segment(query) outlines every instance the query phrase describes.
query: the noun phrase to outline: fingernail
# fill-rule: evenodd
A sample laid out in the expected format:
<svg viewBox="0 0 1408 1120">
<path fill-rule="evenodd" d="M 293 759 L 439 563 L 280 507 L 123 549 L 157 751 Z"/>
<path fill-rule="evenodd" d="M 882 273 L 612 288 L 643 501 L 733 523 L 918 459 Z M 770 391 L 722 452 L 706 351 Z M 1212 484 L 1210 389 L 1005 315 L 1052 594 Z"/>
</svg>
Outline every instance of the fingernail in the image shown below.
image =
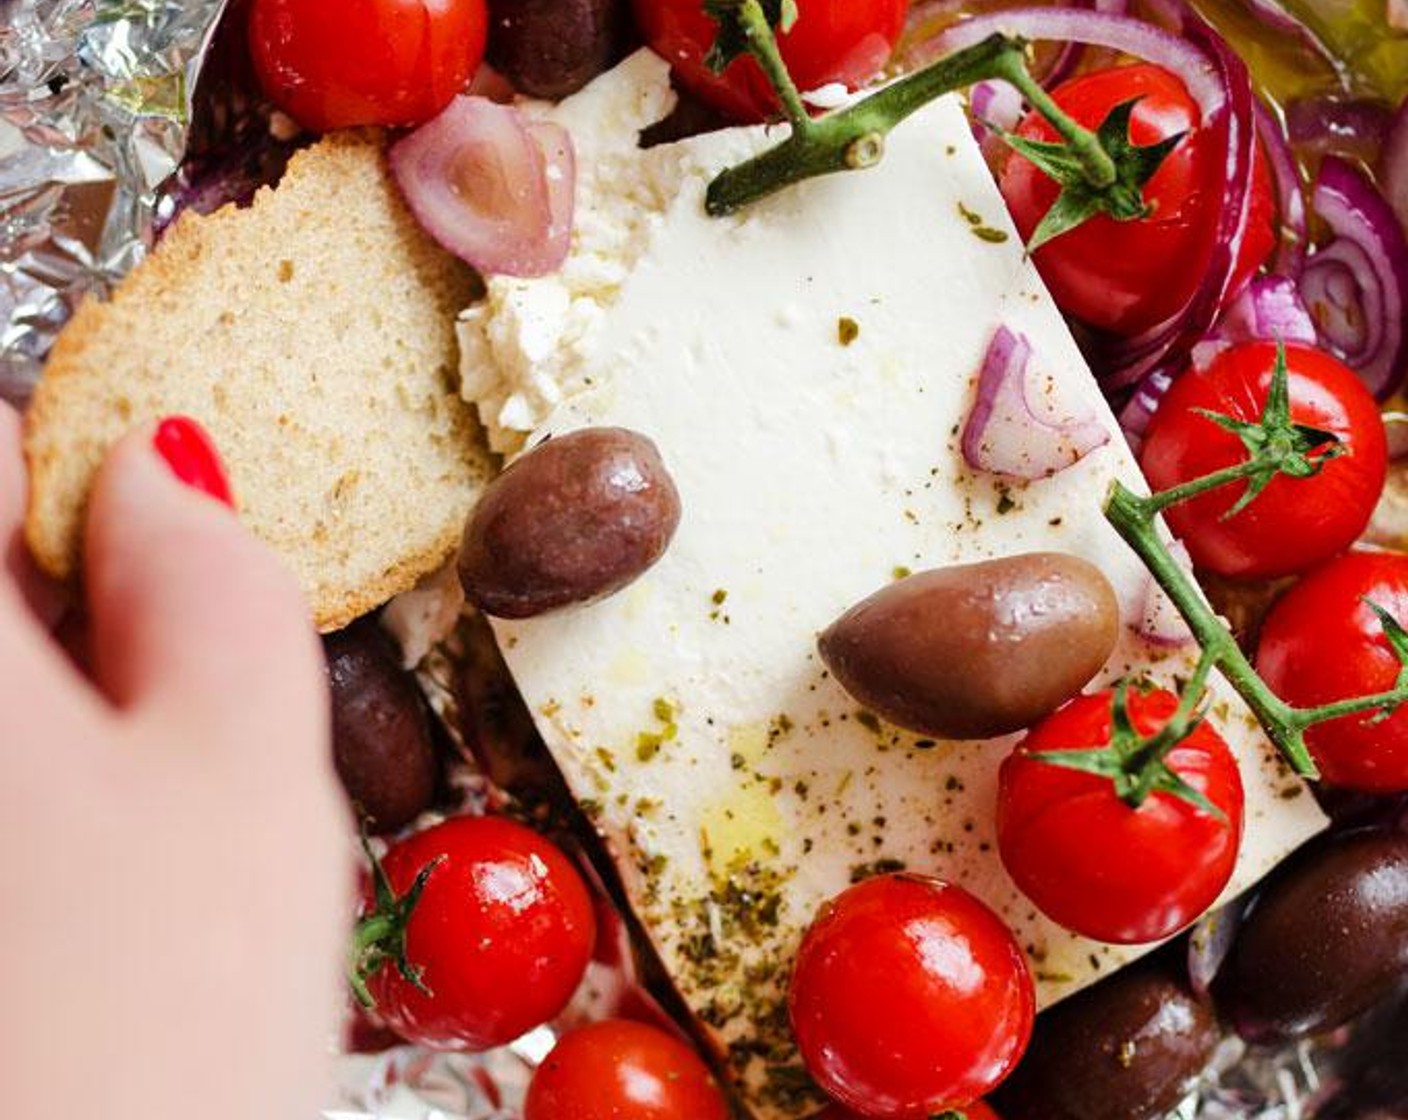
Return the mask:
<svg viewBox="0 0 1408 1120">
<path fill-rule="evenodd" d="M 203 493 L 233 508 L 233 496 L 224 467 L 209 435 L 199 423 L 187 417 L 177 416 L 160 420 L 153 438 L 153 445 L 177 479 L 193 489 Z"/>
</svg>

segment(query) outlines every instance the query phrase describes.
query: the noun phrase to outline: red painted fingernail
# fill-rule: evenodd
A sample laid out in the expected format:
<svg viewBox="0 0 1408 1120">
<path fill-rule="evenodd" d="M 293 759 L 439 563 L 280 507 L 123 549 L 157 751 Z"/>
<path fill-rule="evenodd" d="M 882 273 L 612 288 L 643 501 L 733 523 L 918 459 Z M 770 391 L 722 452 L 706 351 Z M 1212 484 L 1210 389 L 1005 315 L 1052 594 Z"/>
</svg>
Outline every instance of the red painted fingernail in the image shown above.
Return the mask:
<svg viewBox="0 0 1408 1120">
<path fill-rule="evenodd" d="M 176 416 L 165 419 L 159 423 L 153 438 L 153 445 L 177 479 L 194 489 L 216 499 L 233 508 L 233 496 L 224 467 L 209 435 L 199 423 L 187 417 Z"/>
</svg>

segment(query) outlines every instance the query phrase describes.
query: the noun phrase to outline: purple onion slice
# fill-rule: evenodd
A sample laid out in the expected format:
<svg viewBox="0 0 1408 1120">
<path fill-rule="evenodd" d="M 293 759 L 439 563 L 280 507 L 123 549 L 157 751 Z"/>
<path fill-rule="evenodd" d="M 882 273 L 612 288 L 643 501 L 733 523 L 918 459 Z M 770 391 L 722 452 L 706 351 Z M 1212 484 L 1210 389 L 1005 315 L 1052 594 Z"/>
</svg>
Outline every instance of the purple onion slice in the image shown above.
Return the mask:
<svg viewBox="0 0 1408 1120">
<path fill-rule="evenodd" d="M 1317 328 L 1320 344 L 1355 370 L 1368 387 L 1380 400 L 1389 395 L 1401 384 L 1408 355 L 1408 239 L 1393 210 L 1366 176 L 1346 161 L 1332 155 L 1324 160 L 1311 198 L 1314 211 L 1333 233 L 1335 238 L 1310 257 L 1301 280 L 1301 292 Z"/>
<path fill-rule="evenodd" d="M 1071 466 L 1111 439 L 1108 431 L 1095 416 L 1062 418 L 1045 401 L 1033 401 L 1032 350 L 1027 337 L 1000 326 L 989 346 L 979 378 L 977 397 L 962 434 L 962 451 L 969 466 L 985 472 L 1028 480 L 1047 478 Z"/>
</svg>

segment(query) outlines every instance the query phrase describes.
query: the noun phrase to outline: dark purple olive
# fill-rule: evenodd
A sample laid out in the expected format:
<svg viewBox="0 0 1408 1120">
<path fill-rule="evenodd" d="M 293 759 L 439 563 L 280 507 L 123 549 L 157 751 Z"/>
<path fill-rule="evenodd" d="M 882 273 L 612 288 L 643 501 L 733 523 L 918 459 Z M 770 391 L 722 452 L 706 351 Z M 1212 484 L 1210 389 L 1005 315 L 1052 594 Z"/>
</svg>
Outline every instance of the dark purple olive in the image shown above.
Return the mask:
<svg viewBox="0 0 1408 1120">
<path fill-rule="evenodd" d="M 680 497 L 653 441 L 626 428 L 587 428 L 551 439 L 521 456 L 488 487 L 467 524 L 459 559 L 459 574 L 467 599 L 490 616 L 524 619 L 606 596 L 633 582 L 662 556 L 680 523 Z"/>
<path fill-rule="evenodd" d="M 572 94 L 608 68 L 617 49 L 625 23 L 625 0 L 491 0 L 489 36 L 487 56 L 490 63 L 504 74 L 518 91 L 532 96 L 555 99 Z"/>
<path fill-rule="evenodd" d="M 1038 1016 L 1031 1045 L 1012 1077 L 997 1092 L 992 1103 L 1003 1120 L 1161 1120 L 1185 1096 L 1209 1062 L 1222 1036 L 1212 1011 L 1158 965 L 1145 962 L 1129 967 Z"/>
<path fill-rule="evenodd" d="M 1027 728 L 1079 692 L 1110 657 L 1118 636 L 1118 602 L 1102 572 L 1085 560 L 1063 553 L 1033 553 L 921 572 L 896 581 L 849 610 L 820 636 L 819 649 L 824 663 L 850 695 L 883 718 L 917 733 L 952 739 L 983 739 Z"/>
<path fill-rule="evenodd" d="M 434 802 L 439 779 L 439 765 L 424 701 L 413 676 L 402 668 L 393 642 L 373 619 L 365 619 L 323 639 L 332 696 L 335 767 L 348 796 L 376 833 L 401 829 Z"/>
<path fill-rule="evenodd" d="M 1386 995 L 1408 975 L 1408 835 L 1388 830 L 1366 829 L 1327 835 L 1311 842 L 1282 867 L 1262 891 L 1239 930 L 1230 955 L 1213 989 L 1219 1007 L 1243 1037 L 1260 1042 L 1283 1040 L 1330 1030 L 1351 1020 Z"/>
</svg>

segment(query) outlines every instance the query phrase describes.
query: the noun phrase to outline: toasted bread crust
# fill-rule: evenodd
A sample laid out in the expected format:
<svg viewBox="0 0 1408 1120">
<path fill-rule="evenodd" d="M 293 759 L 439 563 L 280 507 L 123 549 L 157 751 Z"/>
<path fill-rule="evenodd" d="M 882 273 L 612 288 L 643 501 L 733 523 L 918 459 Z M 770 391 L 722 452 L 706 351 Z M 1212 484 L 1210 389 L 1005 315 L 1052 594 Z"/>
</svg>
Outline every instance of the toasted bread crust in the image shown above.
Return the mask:
<svg viewBox="0 0 1408 1120">
<path fill-rule="evenodd" d="M 109 302 L 86 301 L 59 338 L 26 417 L 25 447 L 32 487 L 25 534 L 40 566 L 58 578 L 73 578 L 80 568 L 82 529 L 90 485 L 109 446 L 137 424 L 174 414 L 190 415 L 208 427 L 226 463 L 242 518 L 295 570 L 321 630 L 336 629 L 405 590 L 452 555 L 468 512 L 495 467 L 470 407 L 459 398 L 454 316 L 477 292 L 472 272 L 439 249 L 415 224 L 391 181 L 379 134 L 335 134 L 295 157 L 278 189 L 261 191 L 251 207 L 181 217 L 153 254 L 121 283 Z"/>
</svg>

